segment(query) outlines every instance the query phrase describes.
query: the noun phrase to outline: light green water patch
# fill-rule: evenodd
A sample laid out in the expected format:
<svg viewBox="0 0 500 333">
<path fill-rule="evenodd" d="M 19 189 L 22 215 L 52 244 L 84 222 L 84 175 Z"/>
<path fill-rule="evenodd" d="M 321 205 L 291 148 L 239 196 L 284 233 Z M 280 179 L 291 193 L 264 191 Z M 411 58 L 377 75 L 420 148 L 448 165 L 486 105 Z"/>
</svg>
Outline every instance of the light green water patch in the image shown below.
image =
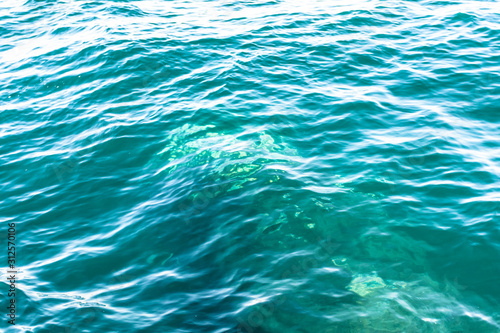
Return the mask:
<svg viewBox="0 0 500 333">
<path fill-rule="evenodd" d="M 474 322 L 483 315 L 476 309 L 464 303 L 456 297 L 461 294 L 451 286 L 442 284 L 425 275 L 421 275 L 419 279 L 410 283 L 402 282 L 394 282 L 390 283 L 373 274 L 355 277 L 349 285 L 349 289 L 362 297 L 352 310 L 363 315 L 349 322 L 350 329 L 354 331 L 381 332 L 406 332 L 410 331 L 429 332 L 469 332 L 477 323 L 489 332 L 494 327 Z M 449 316 L 452 312 L 455 316 Z M 477 315 L 477 319 L 472 318 Z"/>
<path fill-rule="evenodd" d="M 219 133 L 212 130 L 216 127 L 212 125 L 200 126 L 191 125 L 187 124 L 172 132 L 166 140 L 167 144 L 150 162 L 149 166 L 155 169 L 157 174 L 170 174 L 179 168 L 184 170 L 198 166 L 211 166 L 213 174 L 228 178 L 246 177 L 256 172 L 266 164 L 279 163 L 292 163 L 291 156 L 298 156 L 297 151 L 289 147 L 276 144 L 274 139 L 269 134 L 261 133 L 256 141 L 243 140 L 232 134 Z"/>
<path fill-rule="evenodd" d="M 285 172 L 275 167 L 279 164 L 295 165 L 294 156 L 298 155 L 297 151 L 283 144 L 277 144 L 275 139 L 270 134 L 262 133 L 253 136 L 253 140 L 247 135 L 243 138 L 237 135 L 215 131 L 214 125 L 198 126 L 186 124 L 172 132 L 167 138 L 165 147 L 153 157 L 148 166 L 154 173 L 154 179 L 173 177 L 184 177 L 191 172 L 202 176 L 196 183 L 202 183 L 210 184 L 212 188 L 203 190 L 203 194 L 196 190 L 188 195 L 187 200 L 194 202 L 197 196 L 202 198 L 201 202 L 205 202 L 207 198 L 212 199 L 221 195 L 244 189 L 250 185 L 257 187 L 275 183 L 281 180 Z M 266 169 L 266 173 L 260 173 L 262 169 Z"/>
<path fill-rule="evenodd" d="M 362 297 L 366 297 L 373 293 L 383 290 L 392 289 L 392 290 L 396 289 L 405 288 L 407 285 L 407 283 L 400 281 L 392 282 L 394 281 L 385 281 L 381 278 L 374 272 L 368 274 L 360 274 L 354 275 L 352 280 L 347 287 L 347 289 L 353 292 Z"/>
<path fill-rule="evenodd" d="M 366 275 L 368 274 L 363 274 L 354 277 L 353 279 L 347 287 L 348 290 L 352 291 L 360 296 L 364 297 L 377 290 L 383 288 L 387 287 L 386 283 L 379 277 L 375 274 Z"/>
</svg>

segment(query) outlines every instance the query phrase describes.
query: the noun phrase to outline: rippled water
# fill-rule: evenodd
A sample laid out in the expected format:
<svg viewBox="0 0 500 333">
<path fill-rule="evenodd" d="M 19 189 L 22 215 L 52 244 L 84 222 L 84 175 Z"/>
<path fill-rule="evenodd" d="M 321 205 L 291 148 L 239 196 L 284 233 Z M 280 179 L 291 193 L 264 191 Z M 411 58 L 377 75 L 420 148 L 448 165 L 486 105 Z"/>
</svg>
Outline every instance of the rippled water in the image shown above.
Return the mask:
<svg viewBox="0 0 500 333">
<path fill-rule="evenodd" d="M 17 265 L 22 271 L 18 285 L 16 326 L 7 325 L 4 309 L 1 328 L 9 332 L 256 332 L 500 332 L 500 6 L 495 1 L 230 1 L 10 1 L 0 3 L 0 92 L 1 219 L 5 236 L 8 222 L 17 223 Z M 8 282 L 2 282 L 2 298 L 6 300 Z M 6 250 L 0 252 L 2 263 L 7 261 Z"/>
</svg>

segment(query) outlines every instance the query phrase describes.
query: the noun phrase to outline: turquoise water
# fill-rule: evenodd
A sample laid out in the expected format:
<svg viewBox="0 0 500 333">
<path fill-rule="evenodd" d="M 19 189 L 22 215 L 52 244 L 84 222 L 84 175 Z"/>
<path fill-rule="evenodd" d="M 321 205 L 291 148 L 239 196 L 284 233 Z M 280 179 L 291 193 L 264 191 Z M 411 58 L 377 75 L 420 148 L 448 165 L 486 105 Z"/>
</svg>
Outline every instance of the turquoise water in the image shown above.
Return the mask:
<svg viewBox="0 0 500 333">
<path fill-rule="evenodd" d="M 6 271 L 8 223 L 16 223 L 17 304 L 16 326 L 7 324 L 8 281 L 2 279 L 2 330 L 9 332 L 174 332 L 260 333 L 407 332 L 500 332 L 500 6 L 494 1 L 295 1 L 156 1 L 10 1 L 0 3 L 0 158 L 2 243 L 1 266 Z"/>
</svg>

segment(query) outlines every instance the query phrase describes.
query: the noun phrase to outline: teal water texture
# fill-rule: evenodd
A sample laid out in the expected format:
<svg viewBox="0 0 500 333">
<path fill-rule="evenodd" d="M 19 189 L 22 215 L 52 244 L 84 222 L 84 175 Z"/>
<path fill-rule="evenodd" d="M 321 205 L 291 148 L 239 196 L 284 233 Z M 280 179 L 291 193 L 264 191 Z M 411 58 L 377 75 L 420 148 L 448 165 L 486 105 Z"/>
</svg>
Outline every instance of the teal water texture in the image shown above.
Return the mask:
<svg viewBox="0 0 500 333">
<path fill-rule="evenodd" d="M 7 223 L 16 222 L 16 263 L 19 270 L 16 326 L 7 325 L 7 281 L 0 282 L 2 305 L 0 328 L 6 332 L 66 333 L 135 332 L 300 333 L 339 332 L 500 332 L 500 6 L 494 1 L 293 0 L 147 1 L 7 1 L 0 3 L 0 152 L 2 269 L 7 269 Z"/>
</svg>

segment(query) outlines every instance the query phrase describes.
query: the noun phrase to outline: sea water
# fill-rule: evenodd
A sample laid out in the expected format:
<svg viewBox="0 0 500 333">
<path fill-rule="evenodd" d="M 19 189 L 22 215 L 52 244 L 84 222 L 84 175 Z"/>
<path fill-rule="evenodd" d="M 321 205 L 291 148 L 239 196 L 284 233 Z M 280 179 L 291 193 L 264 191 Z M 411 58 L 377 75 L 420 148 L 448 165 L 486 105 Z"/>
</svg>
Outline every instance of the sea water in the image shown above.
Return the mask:
<svg viewBox="0 0 500 333">
<path fill-rule="evenodd" d="M 9 332 L 64 333 L 103 332 L 331 333 L 340 332 L 500 332 L 500 8 L 497 1 L 397 1 L 393 0 L 169 1 L 10 0 L 0 3 L 0 159 L 2 243 L 2 330 Z M 10 223 L 15 225 L 15 298 L 9 295 L 7 238 Z M 9 300 L 15 299 L 15 325 L 9 322 Z"/>
</svg>

